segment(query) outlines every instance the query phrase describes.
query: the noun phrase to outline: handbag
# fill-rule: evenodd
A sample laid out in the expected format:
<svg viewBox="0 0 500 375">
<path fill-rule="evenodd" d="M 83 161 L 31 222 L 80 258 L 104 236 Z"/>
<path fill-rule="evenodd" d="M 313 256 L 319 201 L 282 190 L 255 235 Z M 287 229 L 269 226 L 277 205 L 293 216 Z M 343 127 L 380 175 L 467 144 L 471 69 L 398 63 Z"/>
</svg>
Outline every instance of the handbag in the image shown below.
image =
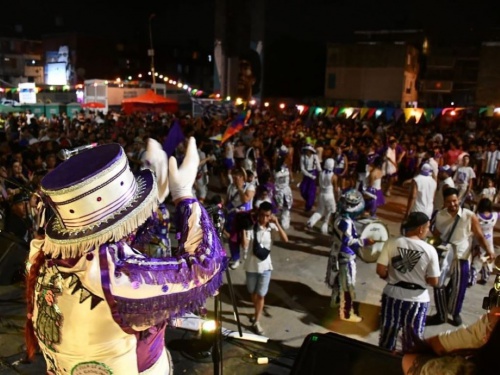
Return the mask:
<svg viewBox="0 0 500 375">
<path fill-rule="evenodd" d="M 270 250 L 264 247 L 258 242 L 257 237 L 257 223 L 254 227 L 253 251 L 253 253 L 260 261 L 266 260 L 270 253 Z"/>
</svg>

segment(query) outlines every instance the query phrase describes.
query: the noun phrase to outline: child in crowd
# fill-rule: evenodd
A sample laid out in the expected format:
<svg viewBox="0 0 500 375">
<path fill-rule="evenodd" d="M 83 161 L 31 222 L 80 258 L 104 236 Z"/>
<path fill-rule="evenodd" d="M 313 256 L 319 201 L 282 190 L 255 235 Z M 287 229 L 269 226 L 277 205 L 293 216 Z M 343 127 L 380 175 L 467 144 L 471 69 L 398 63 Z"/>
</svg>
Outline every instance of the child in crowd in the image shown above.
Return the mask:
<svg viewBox="0 0 500 375">
<path fill-rule="evenodd" d="M 469 286 L 475 285 L 477 283 L 482 285 L 486 284 L 491 273 L 491 263 L 488 262 L 488 252 L 484 249 L 474 240 L 473 245 L 470 276 L 469 281 Z M 493 231 L 499 216 L 499 212 L 493 212 L 492 205 L 492 201 L 488 198 L 483 198 L 478 202 L 477 212 L 476 214 L 479 220 L 480 225 L 485 238 L 491 248 L 493 249 Z"/>
<path fill-rule="evenodd" d="M 491 178 L 486 178 L 485 182 L 485 186 L 482 190 L 480 195 L 480 199 L 485 198 L 486 198 L 490 199 L 492 203 L 496 203 L 497 195 L 497 189 L 496 189 L 494 180 Z"/>
</svg>

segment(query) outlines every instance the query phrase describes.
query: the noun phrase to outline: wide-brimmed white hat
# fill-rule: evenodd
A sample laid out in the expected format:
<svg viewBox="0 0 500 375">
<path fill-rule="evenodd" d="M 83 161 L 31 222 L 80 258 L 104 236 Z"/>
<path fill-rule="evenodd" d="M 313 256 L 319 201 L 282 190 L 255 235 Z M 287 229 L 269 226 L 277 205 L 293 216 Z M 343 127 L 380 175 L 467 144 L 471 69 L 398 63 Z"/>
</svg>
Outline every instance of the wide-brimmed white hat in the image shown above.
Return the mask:
<svg viewBox="0 0 500 375">
<path fill-rule="evenodd" d="M 316 150 L 315 149 L 311 144 L 308 144 L 302 148 L 302 150 L 303 152 L 310 151 L 316 154 Z"/>
<path fill-rule="evenodd" d="M 93 148 L 69 158 L 44 177 L 41 182 L 41 190 L 55 214 L 47 222 L 45 242 L 43 249 L 45 253 L 65 258 L 76 257 L 105 243 L 119 241 L 134 231 L 149 218 L 158 207 L 157 185 L 153 172 L 149 169 L 142 170 L 135 176 L 130 169 L 127 157 L 122 147 L 115 142 Z"/>
</svg>

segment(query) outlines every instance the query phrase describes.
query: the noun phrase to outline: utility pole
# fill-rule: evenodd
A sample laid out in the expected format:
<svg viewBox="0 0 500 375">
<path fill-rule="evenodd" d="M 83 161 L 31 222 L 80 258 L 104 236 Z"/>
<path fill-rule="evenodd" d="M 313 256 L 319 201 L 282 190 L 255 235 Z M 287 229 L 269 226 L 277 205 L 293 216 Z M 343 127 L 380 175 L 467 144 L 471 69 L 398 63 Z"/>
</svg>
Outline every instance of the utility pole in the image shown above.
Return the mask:
<svg viewBox="0 0 500 375">
<path fill-rule="evenodd" d="M 152 78 L 153 90 L 155 94 L 156 92 L 156 77 L 155 73 L 154 54 L 153 40 L 152 33 L 151 21 L 155 16 L 155 14 L 151 14 L 149 18 L 149 30 L 150 48 L 148 51 L 148 56 L 152 57 L 151 58 L 151 70 Z"/>
</svg>

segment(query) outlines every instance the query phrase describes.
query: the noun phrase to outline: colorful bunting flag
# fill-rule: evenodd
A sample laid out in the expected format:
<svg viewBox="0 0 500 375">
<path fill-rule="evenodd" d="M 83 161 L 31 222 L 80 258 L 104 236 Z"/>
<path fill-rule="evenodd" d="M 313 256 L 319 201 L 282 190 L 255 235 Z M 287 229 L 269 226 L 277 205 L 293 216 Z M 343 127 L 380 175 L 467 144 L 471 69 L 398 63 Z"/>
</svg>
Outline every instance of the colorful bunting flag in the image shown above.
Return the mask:
<svg viewBox="0 0 500 375">
<path fill-rule="evenodd" d="M 359 119 L 361 119 L 362 120 L 368 112 L 370 110 L 366 107 L 362 107 L 360 110 L 360 114 Z"/>
<path fill-rule="evenodd" d="M 371 119 L 374 115 L 376 111 L 376 108 L 370 108 L 367 113 L 366 116 L 367 119 Z"/>
</svg>

